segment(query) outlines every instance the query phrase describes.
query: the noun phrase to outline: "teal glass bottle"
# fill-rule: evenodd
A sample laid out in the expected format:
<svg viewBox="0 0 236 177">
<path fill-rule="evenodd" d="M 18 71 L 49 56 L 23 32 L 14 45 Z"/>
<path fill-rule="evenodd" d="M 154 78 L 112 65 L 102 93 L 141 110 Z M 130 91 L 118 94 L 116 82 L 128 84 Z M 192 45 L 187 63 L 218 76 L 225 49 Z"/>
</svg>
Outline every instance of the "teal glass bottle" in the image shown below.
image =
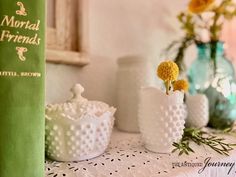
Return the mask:
<svg viewBox="0 0 236 177">
<path fill-rule="evenodd" d="M 230 128 L 233 124 L 236 117 L 236 83 L 234 69 L 232 63 L 225 57 L 224 46 L 223 42 L 216 42 L 216 61 L 216 69 L 215 69 L 213 60 L 211 58 L 211 48 L 209 43 L 199 44 L 197 45 L 198 55 L 197 59 L 193 63 L 190 68 L 188 72 L 188 77 L 190 84 L 190 94 L 194 94 L 201 93 L 205 94 L 209 100 L 209 105 L 210 117 L 209 126 L 218 129 L 223 129 Z"/>
</svg>

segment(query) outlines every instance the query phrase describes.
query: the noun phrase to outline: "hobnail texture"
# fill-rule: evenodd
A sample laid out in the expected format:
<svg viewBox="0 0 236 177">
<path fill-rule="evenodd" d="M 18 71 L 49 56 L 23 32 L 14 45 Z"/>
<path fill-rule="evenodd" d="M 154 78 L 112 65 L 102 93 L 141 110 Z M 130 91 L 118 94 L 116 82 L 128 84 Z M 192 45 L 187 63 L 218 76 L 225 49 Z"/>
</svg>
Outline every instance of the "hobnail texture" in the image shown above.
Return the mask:
<svg viewBox="0 0 236 177">
<path fill-rule="evenodd" d="M 186 102 L 188 111 L 188 116 L 186 120 L 186 124 L 188 127 L 192 127 L 199 128 L 203 127 L 207 125 L 209 121 L 209 105 L 208 100 L 206 96 L 202 94 L 199 94 L 195 95 L 191 95 L 187 96 Z"/>
<path fill-rule="evenodd" d="M 170 153 L 173 148 L 172 144 L 175 142 L 179 142 L 182 138 L 185 121 L 187 114 L 185 105 L 183 103 L 183 93 L 178 91 L 174 92 L 170 95 L 167 95 L 158 89 L 153 87 L 143 88 L 140 93 L 139 116 L 139 123 L 140 129 L 145 146 L 149 150 L 154 152 L 163 153 Z"/>
<path fill-rule="evenodd" d="M 46 153 L 48 157 L 54 160 L 61 161 L 80 161 L 93 158 L 100 155 L 105 151 L 108 146 L 110 139 L 114 122 L 114 116 L 115 109 L 111 107 L 104 103 L 95 101 L 88 101 L 77 94 L 75 94 L 73 99 L 69 103 L 60 104 L 48 105 L 46 109 L 46 137 L 45 143 L 46 149 Z M 76 89 L 79 90 L 80 95 L 84 90 Z"/>
</svg>

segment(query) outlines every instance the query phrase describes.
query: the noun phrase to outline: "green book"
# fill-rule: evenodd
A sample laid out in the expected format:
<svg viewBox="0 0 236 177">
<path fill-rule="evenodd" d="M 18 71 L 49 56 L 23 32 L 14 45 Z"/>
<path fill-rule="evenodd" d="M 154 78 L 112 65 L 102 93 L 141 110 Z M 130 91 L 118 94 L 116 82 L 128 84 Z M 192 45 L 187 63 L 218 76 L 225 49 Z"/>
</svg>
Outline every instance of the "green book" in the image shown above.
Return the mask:
<svg viewBox="0 0 236 177">
<path fill-rule="evenodd" d="M 0 0 L 0 100 L 0 177 L 44 177 L 44 90 L 45 62 L 45 0 Z"/>
</svg>

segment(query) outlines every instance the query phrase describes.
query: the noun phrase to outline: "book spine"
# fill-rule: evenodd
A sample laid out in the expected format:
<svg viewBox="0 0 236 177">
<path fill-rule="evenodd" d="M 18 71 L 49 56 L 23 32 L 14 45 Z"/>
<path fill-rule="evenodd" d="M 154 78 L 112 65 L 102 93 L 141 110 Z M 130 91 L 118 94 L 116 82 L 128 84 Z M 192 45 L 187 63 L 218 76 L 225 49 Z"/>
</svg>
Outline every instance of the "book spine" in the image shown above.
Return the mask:
<svg viewBox="0 0 236 177">
<path fill-rule="evenodd" d="M 45 0 L 0 0 L 0 100 L 0 177 L 44 177 L 44 90 L 45 64 Z"/>
</svg>

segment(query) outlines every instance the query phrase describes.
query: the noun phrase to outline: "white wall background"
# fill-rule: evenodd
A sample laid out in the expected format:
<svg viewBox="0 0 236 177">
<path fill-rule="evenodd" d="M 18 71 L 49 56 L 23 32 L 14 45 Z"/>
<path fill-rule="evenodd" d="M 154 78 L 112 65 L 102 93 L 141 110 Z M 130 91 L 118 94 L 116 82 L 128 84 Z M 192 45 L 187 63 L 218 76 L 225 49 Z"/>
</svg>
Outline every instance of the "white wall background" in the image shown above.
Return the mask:
<svg viewBox="0 0 236 177">
<path fill-rule="evenodd" d="M 176 19 L 176 14 L 187 5 L 187 0 L 178 1 L 170 0 L 161 1 L 159 0 L 89 0 L 89 27 L 91 64 L 83 68 L 59 65 L 47 64 L 47 76 L 46 85 L 47 103 L 58 102 L 65 101 L 69 96 L 69 89 L 76 83 L 80 83 L 85 87 L 86 91 L 84 95 L 90 99 L 104 101 L 112 105 L 115 105 L 116 81 L 116 72 L 117 68 L 116 63 L 117 58 L 125 55 L 138 54 L 152 58 L 156 65 L 160 60 L 160 53 L 162 50 L 171 40 L 179 38 L 179 25 Z M 191 62 L 194 56 L 187 58 L 187 63 Z"/>
<path fill-rule="evenodd" d="M 138 54 L 151 57 L 155 63 L 160 60 L 160 52 L 170 41 L 178 36 L 176 31 L 178 24 L 175 17 L 177 13 L 184 5 L 184 1 L 164 0 L 166 1 L 154 0 L 90 0 L 89 11 L 89 24 L 91 64 L 83 68 L 74 67 L 50 64 L 47 64 L 47 74 L 46 87 L 47 103 L 65 101 L 69 96 L 69 89 L 76 83 L 82 83 L 86 89 L 85 96 L 94 100 L 101 100 L 115 106 L 116 80 L 116 59 L 122 56 L 132 54 Z"/>
</svg>

